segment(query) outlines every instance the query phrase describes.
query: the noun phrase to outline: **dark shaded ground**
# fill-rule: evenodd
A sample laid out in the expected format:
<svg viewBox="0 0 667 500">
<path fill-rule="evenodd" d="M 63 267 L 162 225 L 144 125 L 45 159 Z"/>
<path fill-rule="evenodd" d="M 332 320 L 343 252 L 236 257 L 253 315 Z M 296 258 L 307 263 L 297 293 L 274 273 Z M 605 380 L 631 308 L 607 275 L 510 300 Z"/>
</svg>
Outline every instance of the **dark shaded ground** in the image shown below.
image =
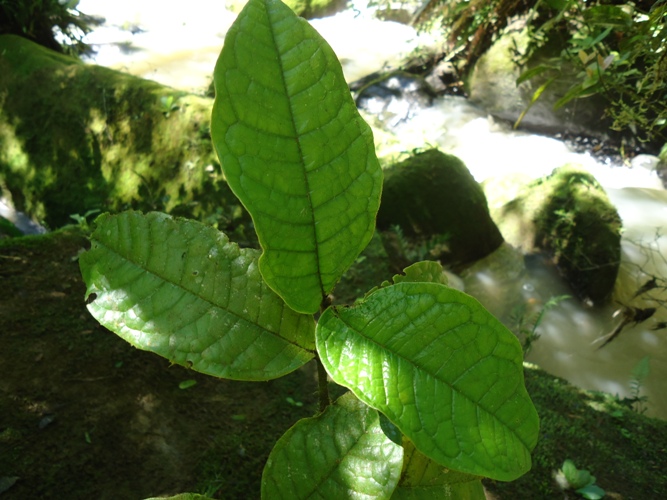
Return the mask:
<svg viewBox="0 0 667 500">
<path fill-rule="evenodd" d="M 315 413 L 315 369 L 309 365 L 289 376 L 268 383 L 242 383 L 214 379 L 170 364 L 156 355 L 137 350 L 97 324 L 88 314 L 83 303 L 84 290 L 75 256 L 88 244 L 77 229 L 69 229 L 46 236 L 0 241 L 0 494 L 3 499 L 137 499 L 186 491 L 205 493 L 217 499 L 259 499 L 260 475 L 269 452 L 278 437 L 298 419 Z M 667 499 L 667 422 L 646 418 L 619 404 L 612 396 L 581 391 L 537 369 L 526 369 L 526 384 L 541 417 L 540 439 L 533 455 L 533 470 L 513 483 L 484 482 L 490 497 L 504 500 L 581 498 L 573 492 L 562 492 L 552 477 L 566 458 L 593 474 L 610 499 Z M 388 278 L 387 260 L 375 241 L 346 275 L 336 295 L 338 301 L 349 303 L 380 278 Z M 198 383 L 187 389 L 179 389 L 179 383 L 192 379 Z"/>
<path fill-rule="evenodd" d="M 75 256 L 88 243 L 75 231 L 68 231 L 55 238 L 21 239 L 28 246 L 0 247 L 0 477 L 19 479 L 2 495 L 2 499 L 138 499 L 161 494 L 198 490 L 230 498 L 259 498 L 259 479 L 266 457 L 276 439 L 299 418 L 314 414 L 315 371 L 309 366 L 285 378 L 265 383 L 243 383 L 215 379 L 170 364 L 165 359 L 136 349 L 98 325 L 85 309 L 84 290 Z M 196 379 L 196 386 L 179 390 L 179 382 Z M 290 404 L 286 398 L 305 403 L 302 408 Z"/>
</svg>

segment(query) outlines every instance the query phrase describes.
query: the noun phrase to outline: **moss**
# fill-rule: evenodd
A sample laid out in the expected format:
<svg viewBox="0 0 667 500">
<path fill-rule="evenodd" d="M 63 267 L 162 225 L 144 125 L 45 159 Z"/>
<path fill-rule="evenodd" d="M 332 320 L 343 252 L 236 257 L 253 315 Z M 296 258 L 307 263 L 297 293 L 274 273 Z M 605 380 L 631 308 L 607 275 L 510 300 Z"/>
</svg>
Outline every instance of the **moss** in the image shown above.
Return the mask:
<svg viewBox="0 0 667 500">
<path fill-rule="evenodd" d="M 32 248 L 49 249 L 47 248 L 55 249 L 67 244 L 72 241 L 80 241 L 86 236 L 85 232 L 80 226 L 74 225 L 67 225 L 55 231 L 43 234 L 35 235 L 20 236 L 12 238 L 0 238 L 0 249 L 7 248 L 17 249 L 18 248 L 28 249 Z"/>
<path fill-rule="evenodd" d="M 527 365 L 525 370 L 526 386 L 541 419 L 541 428 L 538 443 L 532 455 L 533 466 L 530 472 L 512 483 L 485 481 L 485 485 L 498 499 L 525 498 L 562 499 L 564 495 L 553 477 L 566 459 L 572 459 L 578 468 L 589 470 L 596 478 L 596 484 L 605 490 L 610 498 L 638 499 L 651 498 L 661 498 L 667 491 L 667 475 L 664 469 L 664 457 L 667 450 L 667 422 L 642 416 L 626 407 L 607 394 L 580 390 L 560 378 L 554 377 L 534 366 Z"/>
<path fill-rule="evenodd" d="M 565 277 L 580 297 L 589 299 L 594 302 L 603 302 L 610 296 L 618 274 L 621 254 L 621 219 L 603 189 L 591 174 L 572 167 L 564 167 L 557 170 L 547 179 L 534 185 L 533 188 L 546 187 L 545 202 L 534 218 L 537 228 L 536 240 L 539 246 L 550 250 L 554 255 L 556 263 Z"/>
<path fill-rule="evenodd" d="M 240 205 L 225 183 L 207 130 L 213 100 L 188 94 L 148 81 L 98 66 L 92 66 L 50 51 L 18 37 L 5 34 L 0 39 L 0 76 L 0 170 L 17 208 L 52 227 L 68 223 L 70 215 L 94 209 L 116 211 L 128 208 L 159 210 L 224 224 L 232 223 Z"/>
<path fill-rule="evenodd" d="M 503 195 L 503 191 L 508 191 L 508 184 L 499 181 L 485 183 L 485 189 L 491 202 L 493 217 L 508 242 L 526 253 L 542 250 L 550 252 L 560 271 L 579 297 L 597 303 L 603 303 L 610 296 L 617 277 L 621 253 L 621 219 L 603 189 L 591 174 L 575 166 L 565 166 L 555 170 L 550 176 L 530 182 L 513 179 L 515 196 L 510 202 Z"/>
<path fill-rule="evenodd" d="M 425 242 L 437 235 L 448 235 L 447 250 L 433 257 L 447 263 L 459 264 L 475 261 L 489 254 L 500 246 L 503 239 L 495 224 L 490 217 L 485 195 L 462 161 L 453 155 L 444 154 L 434 149 L 417 154 L 385 170 L 385 179 L 383 188 L 382 201 L 377 220 L 378 228 L 384 231 L 398 225 L 405 236 L 415 241 Z"/>
</svg>

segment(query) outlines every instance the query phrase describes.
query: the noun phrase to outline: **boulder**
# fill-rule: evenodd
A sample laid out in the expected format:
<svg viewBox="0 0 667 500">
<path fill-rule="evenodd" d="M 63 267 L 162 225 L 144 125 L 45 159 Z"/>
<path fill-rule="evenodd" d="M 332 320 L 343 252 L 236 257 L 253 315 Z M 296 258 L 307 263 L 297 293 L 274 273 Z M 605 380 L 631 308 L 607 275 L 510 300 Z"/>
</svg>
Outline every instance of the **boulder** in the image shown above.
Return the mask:
<svg viewBox="0 0 667 500">
<path fill-rule="evenodd" d="M 212 99 L 196 96 L 106 68 L 86 64 L 13 35 L 1 35 L 0 41 L 0 184 L 17 209 L 53 228 L 72 222 L 70 216 L 91 210 L 114 211 L 130 208 L 142 210 L 159 210 L 225 224 L 237 217 L 241 209 L 225 182 L 210 140 L 209 128 Z"/>
<path fill-rule="evenodd" d="M 514 123 L 529 106 L 535 91 L 548 80 L 546 72 L 516 86 L 516 80 L 523 71 L 533 69 L 559 54 L 564 47 L 553 43 L 542 48 L 532 57 L 525 68 L 520 69 L 515 61 L 517 55 L 525 53 L 529 39 L 528 31 L 524 28 L 519 31 L 507 29 L 476 63 L 467 81 L 470 100 L 483 108 L 491 115 Z M 559 77 L 547 87 L 521 120 L 521 128 L 541 133 L 553 134 L 561 132 L 568 132 L 574 134 L 584 133 L 602 136 L 608 133 L 610 122 L 604 119 L 605 102 L 600 95 L 571 101 L 558 109 L 554 109 L 554 105 L 580 78 L 574 68 L 561 67 Z"/>
<path fill-rule="evenodd" d="M 427 248 L 428 252 L 424 252 L 407 261 L 428 258 L 440 260 L 444 264 L 461 265 L 475 261 L 486 256 L 498 248 L 503 243 L 503 237 L 490 216 L 485 196 L 480 186 L 474 179 L 463 162 L 454 156 L 432 149 L 417 154 L 386 169 L 381 205 L 377 219 L 378 228 L 384 231 L 389 256 L 405 256 L 405 239 L 412 248 Z M 400 260 L 395 265 L 405 267 Z"/>
<path fill-rule="evenodd" d="M 513 200 L 501 205 L 497 203 L 492 184 L 485 185 L 487 195 L 491 199 L 492 215 L 509 243 L 528 253 L 544 250 L 551 253 L 561 273 L 578 296 L 593 303 L 602 303 L 610 297 L 618 274 L 621 255 L 621 219 L 603 189 L 591 174 L 575 166 L 566 166 L 556 169 L 550 176 L 523 185 L 518 194 Z"/>
</svg>

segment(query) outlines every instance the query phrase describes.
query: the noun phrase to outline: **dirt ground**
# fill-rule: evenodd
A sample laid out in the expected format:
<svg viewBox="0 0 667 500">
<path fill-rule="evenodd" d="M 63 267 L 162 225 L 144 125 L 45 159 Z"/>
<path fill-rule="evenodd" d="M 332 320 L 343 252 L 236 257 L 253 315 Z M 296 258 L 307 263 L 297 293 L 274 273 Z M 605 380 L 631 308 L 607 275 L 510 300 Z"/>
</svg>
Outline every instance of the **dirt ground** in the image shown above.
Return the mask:
<svg viewBox="0 0 667 500">
<path fill-rule="evenodd" d="M 136 499 L 195 490 L 218 498 L 259 498 L 261 469 L 275 440 L 298 419 L 314 414 L 316 382 L 313 367 L 307 366 L 285 378 L 265 383 L 244 383 L 221 380 L 189 371 L 153 354 L 137 350 L 102 327 L 87 312 L 83 299 L 85 289 L 78 270 L 77 255 L 88 243 L 75 229 L 50 240 L 40 239 L 40 244 L 0 247 L 0 493 L 3 499 Z M 183 389 L 178 385 L 193 379 L 197 384 Z"/>
</svg>

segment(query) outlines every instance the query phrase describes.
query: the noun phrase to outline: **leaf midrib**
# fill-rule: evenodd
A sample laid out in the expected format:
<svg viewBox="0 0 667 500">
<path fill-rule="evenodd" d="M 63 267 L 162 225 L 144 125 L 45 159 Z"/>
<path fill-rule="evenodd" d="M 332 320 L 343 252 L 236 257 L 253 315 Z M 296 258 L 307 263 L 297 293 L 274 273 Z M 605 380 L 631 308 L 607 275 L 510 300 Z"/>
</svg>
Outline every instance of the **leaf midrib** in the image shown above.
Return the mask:
<svg viewBox="0 0 667 500">
<path fill-rule="evenodd" d="M 282 336 L 277 332 L 271 330 L 253 320 L 244 317 L 234 311 L 215 303 L 210 299 L 202 296 L 190 290 L 179 283 L 177 283 L 148 268 L 140 263 L 107 245 L 97 238 L 95 241 L 109 252 L 141 269 L 147 274 L 154 276 L 163 282 L 180 289 L 183 292 L 193 296 L 209 305 L 222 311 L 247 324 L 252 325 L 292 345 L 305 352 L 312 353 L 313 352 Z M 274 293 L 267 286 L 264 290 L 263 297 L 267 291 Z M 280 324 L 282 324 L 283 312 L 280 315 Z"/>
<path fill-rule="evenodd" d="M 392 355 L 424 372 L 429 376 L 441 382 L 449 387 L 451 391 L 460 395 L 469 401 L 499 422 L 509 431 L 519 439 L 526 449 L 529 449 L 528 444 L 523 441 L 519 434 L 512 430 L 511 426 L 509 425 L 484 406 L 456 388 L 448 381 L 437 376 L 417 362 L 408 359 L 404 356 L 390 349 L 371 338 L 363 334 L 344 320 L 341 316 L 337 314 L 337 311 L 333 310 L 335 316 L 351 331 L 375 345 L 384 351 Z M 513 393 L 504 400 L 509 400 L 515 395 L 520 387 L 518 384 Z M 476 364 L 482 361 L 480 359 Z M 470 369 L 469 367 L 466 371 Z"/>
<path fill-rule="evenodd" d="M 286 72 L 283 63 L 283 53 L 279 48 L 274 27 L 275 24 L 271 18 L 273 12 L 268 6 L 269 2 L 265 1 L 264 4 L 269 20 L 269 27 L 272 39 L 278 58 L 278 63 L 280 70 L 281 80 L 288 103 L 290 114 L 290 119 L 293 130 L 293 134 L 298 150 L 306 191 L 307 202 L 310 209 L 311 224 L 313 236 L 315 258 L 317 269 L 317 279 L 319 286 L 321 298 L 326 295 L 321 272 L 319 244 L 315 216 L 315 210 L 312 202 L 310 185 L 304 161 L 304 155 L 301 143 L 300 136 L 297 132 L 297 125 L 292 100 L 293 96 L 289 94 L 286 78 Z"/>
</svg>

